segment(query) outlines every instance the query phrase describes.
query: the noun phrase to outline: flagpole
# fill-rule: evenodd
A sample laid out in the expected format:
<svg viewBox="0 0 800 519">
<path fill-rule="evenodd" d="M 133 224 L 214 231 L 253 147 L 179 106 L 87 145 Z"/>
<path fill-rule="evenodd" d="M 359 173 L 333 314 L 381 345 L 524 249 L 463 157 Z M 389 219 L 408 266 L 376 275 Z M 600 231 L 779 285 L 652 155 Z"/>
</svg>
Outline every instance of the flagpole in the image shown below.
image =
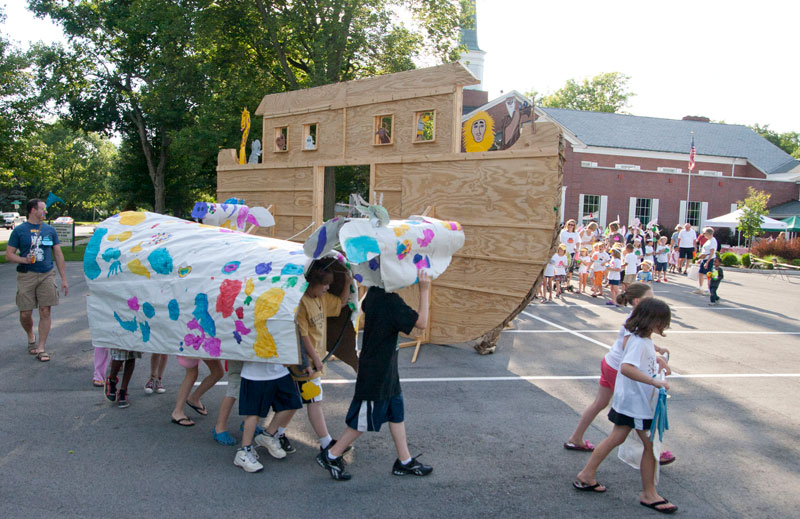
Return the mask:
<svg viewBox="0 0 800 519">
<path fill-rule="evenodd" d="M 688 178 L 687 187 L 686 208 L 686 212 L 685 217 L 687 223 L 689 219 L 688 215 L 690 208 L 690 197 L 691 181 L 691 177 L 694 167 L 694 157 L 692 156 L 695 148 L 694 149 L 693 131 L 689 133 L 692 135 L 692 144 L 690 154 L 690 160 Z"/>
</svg>

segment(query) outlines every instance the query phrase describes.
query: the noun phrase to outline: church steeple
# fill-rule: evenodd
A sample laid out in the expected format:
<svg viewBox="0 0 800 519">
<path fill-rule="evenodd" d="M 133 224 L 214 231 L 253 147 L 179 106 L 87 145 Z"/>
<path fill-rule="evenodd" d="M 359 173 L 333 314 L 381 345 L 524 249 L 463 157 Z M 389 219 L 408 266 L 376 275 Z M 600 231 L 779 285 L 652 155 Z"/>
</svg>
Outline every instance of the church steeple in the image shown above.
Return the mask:
<svg viewBox="0 0 800 519">
<path fill-rule="evenodd" d="M 477 13 L 475 0 L 470 0 L 469 4 L 472 11 L 471 16 L 471 28 L 461 28 L 460 39 L 460 43 L 465 46 L 467 50 L 462 55 L 459 61 L 467 67 L 482 83 L 476 85 L 464 88 L 470 89 L 483 90 L 483 77 L 484 59 L 486 52 L 480 49 L 478 45 L 477 30 Z"/>
</svg>

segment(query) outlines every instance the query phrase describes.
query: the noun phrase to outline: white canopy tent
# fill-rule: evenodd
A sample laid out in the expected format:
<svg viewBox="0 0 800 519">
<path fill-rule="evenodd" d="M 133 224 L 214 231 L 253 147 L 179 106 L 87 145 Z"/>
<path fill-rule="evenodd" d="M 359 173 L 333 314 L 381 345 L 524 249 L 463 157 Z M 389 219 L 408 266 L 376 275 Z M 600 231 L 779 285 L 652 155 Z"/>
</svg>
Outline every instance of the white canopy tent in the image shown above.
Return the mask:
<svg viewBox="0 0 800 519">
<path fill-rule="evenodd" d="M 742 209 L 738 209 L 730 213 L 710 219 L 706 220 L 706 224 L 713 227 L 727 227 L 734 229 L 738 226 L 740 218 L 742 214 Z M 776 231 L 786 230 L 787 224 L 781 221 L 764 216 L 761 217 L 762 222 L 761 227 L 763 230 Z"/>
</svg>

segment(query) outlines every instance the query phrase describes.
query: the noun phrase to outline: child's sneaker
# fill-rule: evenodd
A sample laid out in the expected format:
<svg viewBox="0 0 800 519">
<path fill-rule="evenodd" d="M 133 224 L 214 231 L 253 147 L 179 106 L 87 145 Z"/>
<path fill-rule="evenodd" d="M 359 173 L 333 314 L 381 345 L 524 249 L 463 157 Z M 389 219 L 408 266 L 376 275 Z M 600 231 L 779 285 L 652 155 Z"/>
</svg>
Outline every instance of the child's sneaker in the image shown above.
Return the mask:
<svg viewBox="0 0 800 519">
<path fill-rule="evenodd" d="M 351 475 L 347 472 L 346 472 L 344 460 L 341 456 L 335 459 L 329 459 L 327 450 L 324 450 L 317 455 L 316 460 L 320 467 L 329 471 L 331 477 L 335 480 L 346 481 L 351 479 Z"/>
<path fill-rule="evenodd" d="M 332 439 L 328 445 L 328 446 L 324 448 L 320 447 L 320 451 L 328 451 L 337 443 L 337 439 Z M 343 451 L 342 455 L 346 454 L 352 450 L 352 444 L 351 444 Z"/>
<path fill-rule="evenodd" d="M 117 404 L 119 408 L 126 408 L 130 406 L 127 394 L 127 390 L 123 389 L 119 389 L 117 397 Z"/>
<path fill-rule="evenodd" d="M 155 380 L 152 378 L 150 378 L 144 387 L 144 390 L 145 394 L 149 395 L 153 393 L 154 391 L 155 384 Z"/>
<path fill-rule="evenodd" d="M 234 465 L 241 467 L 244 470 L 251 473 L 260 471 L 263 469 L 263 465 L 258 460 L 257 454 L 252 446 L 249 448 L 241 448 L 237 450 L 234 461 Z"/>
<path fill-rule="evenodd" d="M 293 446 L 288 438 L 284 433 L 278 437 L 278 439 L 281 447 L 287 454 L 296 452 L 296 450 Z"/>
<path fill-rule="evenodd" d="M 286 457 L 286 452 L 282 449 L 280 441 L 274 436 L 266 432 L 255 436 L 255 443 L 260 446 L 265 447 L 271 456 L 277 459 L 282 459 Z"/>
<path fill-rule="evenodd" d="M 109 377 L 107 376 L 105 384 L 105 395 L 108 400 L 112 402 L 116 401 L 116 396 L 117 392 L 116 387 L 117 382 Z"/>
<path fill-rule="evenodd" d="M 398 476 L 409 475 L 425 476 L 430 474 L 433 469 L 431 466 L 424 465 L 417 460 L 419 456 L 412 458 L 408 464 L 403 464 L 398 458 L 395 462 L 391 473 Z"/>
<path fill-rule="evenodd" d="M 156 393 L 161 394 L 165 393 L 166 390 L 163 386 L 160 378 L 159 378 L 155 380 L 154 388 Z"/>
</svg>

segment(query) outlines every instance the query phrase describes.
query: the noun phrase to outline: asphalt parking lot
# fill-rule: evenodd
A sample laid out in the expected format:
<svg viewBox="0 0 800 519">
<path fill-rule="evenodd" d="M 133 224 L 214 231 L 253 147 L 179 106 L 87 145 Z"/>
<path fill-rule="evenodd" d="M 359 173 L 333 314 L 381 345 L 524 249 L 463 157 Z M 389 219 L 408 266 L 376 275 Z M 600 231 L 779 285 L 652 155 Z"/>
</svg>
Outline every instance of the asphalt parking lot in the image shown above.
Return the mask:
<svg viewBox="0 0 800 519">
<path fill-rule="evenodd" d="M 150 372 L 147 357 L 138 363 L 131 388 L 131 407 L 120 411 L 91 386 L 92 351 L 85 310 L 86 287 L 80 262 L 67 264 L 71 292 L 53 312 L 54 324 L 48 346 L 53 361 L 42 365 L 29 357 L 14 305 L 15 275 L 12 265 L 0 265 L 0 472 L 0 516 L 5 517 L 83 517 L 104 515 L 126 517 L 302 517 L 477 517 L 489 514 L 500 517 L 643 517 L 659 515 L 638 505 L 639 474 L 612 455 L 601 466 L 597 477 L 609 490 L 603 495 L 578 494 L 570 485 L 588 455 L 564 450 L 562 446 L 596 391 L 600 360 L 628 312 L 585 296 L 568 295 L 553 305 L 532 304 L 501 337 L 495 355 L 477 356 L 469 344 L 423 347 L 418 363 L 411 365 L 411 349 L 400 351 L 408 435 L 412 454 L 424 452 L 423 460 L 435 468 L 428 478 L 393 477 L 390 473 L 395 454 L 388 431 L 362 436 L 350 457 L 351 482 L 335 482 L 313 462 L 317 447 L 304 412 L 298 414 L 289 431 L 298 451 L 280 462 L 261 452 L 264 472 L 248 475 L 233 465 L 234 448 L 216 445 L 210 435 L 224 387 L 214 387 L 203 399 L 211 414 L 204 419 L 186 410 L 199 425 L 186 429 L 171 425 L 169 416 L 183 371 L 171 357 L 165 377 L 166 394 L 147 396 L 140 390 Z M 707 298 L 689 293 L 694 284 L 684 277 L 671 276 L 671 283 L 655 285 L 656 295 L 671 304 L 674 319 L 666 337 L 656 341 L 672 351 L 673 376 L 665 445 L 678 460 L 662 470 L 658 491 L 679 506 L 681 517 L 795 517 L 800 503 L 798 495 L 800 364 L 800 277 L 728 271 L 719 291 L 721 305 L 709 308 Z M 341 434 L 344 415 L 353 391 L 353 371 L 337 361 L 332 367 L 325 388 L 327 422 L 334 436 Z M 596 444 L 611 430 L 610 424 L 601 413 L 585 436 Z M 229 425 L 238 438 L 238 417 L 232 416 Z"/>
</svg>

